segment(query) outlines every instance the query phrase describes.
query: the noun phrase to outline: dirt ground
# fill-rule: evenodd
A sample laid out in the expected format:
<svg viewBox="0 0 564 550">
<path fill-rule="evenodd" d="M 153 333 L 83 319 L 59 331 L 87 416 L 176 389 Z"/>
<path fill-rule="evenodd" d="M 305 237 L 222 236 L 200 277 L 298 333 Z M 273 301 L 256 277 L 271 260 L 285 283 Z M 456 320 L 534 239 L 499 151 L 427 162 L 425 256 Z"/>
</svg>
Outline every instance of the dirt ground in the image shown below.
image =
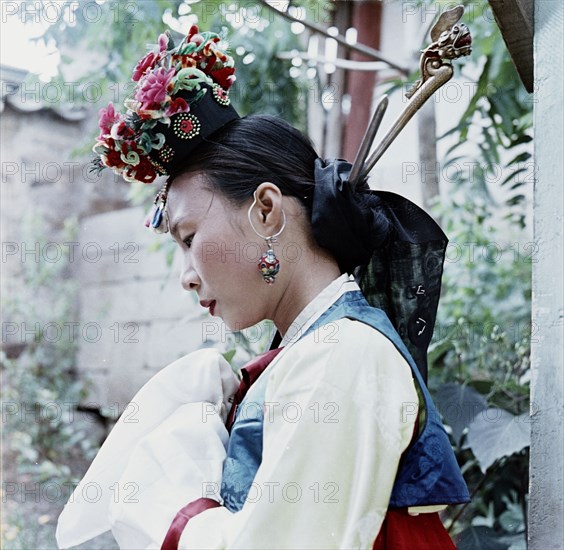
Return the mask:
<svg viewBox="0 0 564 550">
<path fill-rule="evenodd" d="M 32 479 L 31 475 L 16 466 L 14 453 L 5 447 L 5 440 L 3 440 L 2 451 L 2 512 L 1 516 L 2 538 L 2 549 L 7 550 L 58 550 L 55 534 L 58 517 L 71 494 L 73 487 L 71 483 L 57 483 L 52 480 L 39 481 Z M 110 531 L 76 547 L 81 550 L 118 550 L 119 548 Z M 79 480 L 89 467 L 89 461 L 77 454 L 66 465 L 70 467 L 73 476 Z M 92 437 L 94 431 L 98 437 L 104 438 L 104 430 L 100 427 L 95 428 L 90 424 L 89 436 Z"/>
</svg>

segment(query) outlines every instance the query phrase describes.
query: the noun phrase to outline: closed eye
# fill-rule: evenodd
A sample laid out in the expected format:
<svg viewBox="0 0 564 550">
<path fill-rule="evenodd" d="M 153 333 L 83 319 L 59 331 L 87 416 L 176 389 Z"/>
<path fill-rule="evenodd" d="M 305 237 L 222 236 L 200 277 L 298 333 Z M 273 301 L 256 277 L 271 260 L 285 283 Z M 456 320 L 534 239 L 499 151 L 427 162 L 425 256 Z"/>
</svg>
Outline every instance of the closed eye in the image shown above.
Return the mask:
<svg viewBox="0 0 564 550">
<path fill-rule="evenodd" d="M 192 244 L 194 236 L 195 235 L 190 235 L 182 240 L 183 244 L 188 248 L 190 248 Z"/>
</svg>

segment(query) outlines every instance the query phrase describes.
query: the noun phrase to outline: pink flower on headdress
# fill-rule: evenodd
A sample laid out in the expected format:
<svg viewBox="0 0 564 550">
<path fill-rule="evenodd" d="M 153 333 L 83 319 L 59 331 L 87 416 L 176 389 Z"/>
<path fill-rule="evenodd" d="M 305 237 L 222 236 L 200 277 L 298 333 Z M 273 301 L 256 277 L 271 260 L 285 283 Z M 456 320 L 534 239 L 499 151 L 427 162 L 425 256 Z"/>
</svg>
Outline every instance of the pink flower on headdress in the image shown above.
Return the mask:
<svg viewBox="0 0 564 550">
<path fill-rule="evenodd" d="M 163 33 L 159 35 L 158 42 L 159 48 L 159 52 L 162 52 L 166 50 L 168 46 L 169 41 L 169 37 L 167 33 Z"/>
<path fill-rule="evenodd" d="M 169 36 L 164 33 L 159 35 L 158 42 L 159 50 L 158 52 L 152 51 L 146 54 L 137 64 L 133 72 L 132 80 L 136 82 L 140 80 L 145 73 L 153 69 L 162 56 L 167 49 L 169 41 Z"/>
<path fill-rule="evenodd" d="M 161 68 L 146 75 L 143 80 L 141 86 L 136 92 L 135 99 L 141 103 L 140 110 L 141 114 L 146 111 L 160 110 L 162 103 L 166 100 L 167 88 L 175 72 L 174 68 L 167 69 Z"/>
<path fill-rule="evenodd" d="M 110 133 L 110 130 L 114 123 L 120 118 L 120 114 L 115 112 L 115 107 L 114 109 L 113 103 L 110 102 L 107 108 L 103 108 L 99 110 L 99 126 L 101 131 L 100 134 L 100 138 Z"/>
<path fill-rule="evenodd" d="M 190 109 L 188 104 L 183 98 L 177 97 L 171 102 L 168 108 L 165 113 L 166 116 L 169 117 L 175 114 L 180 113 L 189 112 Z"/>
</svg>

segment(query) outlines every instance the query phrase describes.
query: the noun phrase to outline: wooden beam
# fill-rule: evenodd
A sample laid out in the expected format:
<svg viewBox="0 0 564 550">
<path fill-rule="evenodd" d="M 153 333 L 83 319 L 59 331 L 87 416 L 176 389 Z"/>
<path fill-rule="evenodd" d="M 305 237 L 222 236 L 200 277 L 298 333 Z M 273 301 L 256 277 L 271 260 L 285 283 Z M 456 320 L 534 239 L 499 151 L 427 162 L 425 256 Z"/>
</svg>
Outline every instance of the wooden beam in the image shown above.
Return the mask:
<svg viewBox="0 0 564 550">
<path fill-rule="evenodd" d="M 528 92 L 533 93 L 534 72 L 533 67 L 533 34 L 534 30 L 533 17 L 533 0 L 488 0 L 495 18 L 516 68 L 525 87 Z"/>
</svg>

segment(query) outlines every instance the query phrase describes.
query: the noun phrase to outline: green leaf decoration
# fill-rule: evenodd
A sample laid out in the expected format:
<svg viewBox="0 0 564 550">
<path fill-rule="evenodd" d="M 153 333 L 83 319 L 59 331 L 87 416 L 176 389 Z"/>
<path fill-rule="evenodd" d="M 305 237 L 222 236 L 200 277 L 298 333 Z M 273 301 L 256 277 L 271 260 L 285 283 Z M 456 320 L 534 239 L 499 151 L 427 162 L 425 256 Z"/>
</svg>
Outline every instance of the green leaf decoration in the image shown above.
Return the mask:
<svg viewBox="0 0 564 550">
<path fill-rule="evenodd" d="M 504 457 L 509 456 L 522 450 L 530 445 L 530 422 L 528 413 L 516 416 L 503 409 L 495 408 L 490 408 L 476 416 L 469 426 L 468 433 L 468 444 L 480 464 L 480 468 L 484 472 L 498 460 Z"/>
</svg>

